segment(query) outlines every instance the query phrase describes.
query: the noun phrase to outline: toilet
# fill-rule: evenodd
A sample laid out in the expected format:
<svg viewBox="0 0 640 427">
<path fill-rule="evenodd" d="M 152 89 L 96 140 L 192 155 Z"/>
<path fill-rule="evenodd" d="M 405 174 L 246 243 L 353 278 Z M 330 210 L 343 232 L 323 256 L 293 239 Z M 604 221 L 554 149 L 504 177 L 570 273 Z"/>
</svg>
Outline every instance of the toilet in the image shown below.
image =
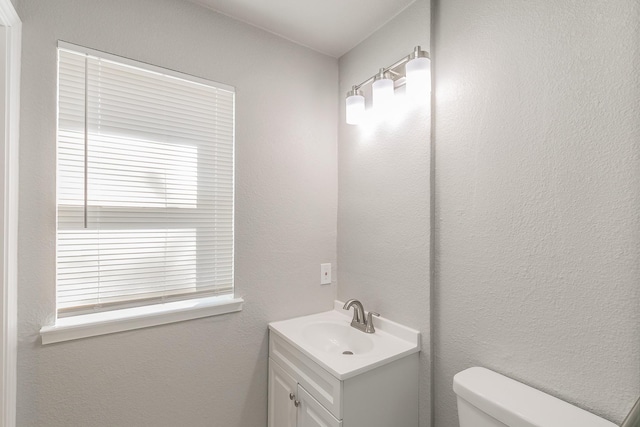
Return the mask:
<svg viewBox="0 0 640 427">
<path fill-rule="evenodd" d="M 485 368 L 473 367 L 460 372 L 454 376 L 453 388 L 456 393 L 460 427 L 617 427 L 616 425 L 593 414 L 533 388 Z"/>
</svg>

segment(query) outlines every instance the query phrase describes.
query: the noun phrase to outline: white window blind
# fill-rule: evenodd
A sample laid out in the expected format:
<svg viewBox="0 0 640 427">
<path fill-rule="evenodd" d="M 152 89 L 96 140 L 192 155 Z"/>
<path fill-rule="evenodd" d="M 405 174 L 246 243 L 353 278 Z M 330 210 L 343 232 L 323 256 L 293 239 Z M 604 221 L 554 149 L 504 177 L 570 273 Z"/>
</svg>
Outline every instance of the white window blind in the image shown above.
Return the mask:
<svg viewBox="0 0 640 427">
<path fill-rule="evenodd" d="M 58 48 L 59 83 L 58 87 L 57 256 L 57 303 L 58 317 L 181 299 L 233 293 L 234 127 L 234 88 L 63 43 Z"/>
</svg>

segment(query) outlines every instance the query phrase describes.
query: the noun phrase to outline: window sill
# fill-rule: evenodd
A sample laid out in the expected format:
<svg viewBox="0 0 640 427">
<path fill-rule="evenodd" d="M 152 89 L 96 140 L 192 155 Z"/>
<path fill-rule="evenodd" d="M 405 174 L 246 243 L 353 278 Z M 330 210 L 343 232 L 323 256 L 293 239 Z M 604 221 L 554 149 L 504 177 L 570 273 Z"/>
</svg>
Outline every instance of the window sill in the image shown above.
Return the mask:
<svg viewBox="0 0 640 427">
<path fill-rule="evenodd" d="M 83 315 L 57 319 L 55 325 L 42 327 L 40 331 L 43 345 L 101 335 L 171 323 L 241 311 L 244 300 L 230 296 L 223 297 L 210 297 L 187 301 L 179 301 L 161 304 Z"/>
</svg>

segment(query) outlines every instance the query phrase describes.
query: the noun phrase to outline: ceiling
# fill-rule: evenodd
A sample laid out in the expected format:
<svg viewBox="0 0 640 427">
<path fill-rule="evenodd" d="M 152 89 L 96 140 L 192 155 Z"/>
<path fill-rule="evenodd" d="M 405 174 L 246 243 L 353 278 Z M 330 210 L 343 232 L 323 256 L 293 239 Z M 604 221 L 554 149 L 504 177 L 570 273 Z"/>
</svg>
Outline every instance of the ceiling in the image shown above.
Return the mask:
<svg viewBox="0 0 640 427">
<path fill-rule="evenodd" d="M 407 7 L 416 0 L 189 0 L 196 3 L 318 51 L 337 58 L 350 50 Z"/>
</svg>

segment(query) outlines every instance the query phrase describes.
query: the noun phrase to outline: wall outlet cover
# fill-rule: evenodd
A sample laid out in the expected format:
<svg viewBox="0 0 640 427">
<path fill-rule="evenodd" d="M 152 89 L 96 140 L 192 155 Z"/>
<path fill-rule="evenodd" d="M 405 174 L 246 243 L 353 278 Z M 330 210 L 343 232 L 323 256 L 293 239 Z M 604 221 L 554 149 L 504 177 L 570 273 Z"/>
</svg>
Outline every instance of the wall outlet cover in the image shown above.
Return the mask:
<svg viewBox="0 0 640 427">
<path fill-rule="evenodd" d="M 325 264 L 321 264 L 321 280 L 320 284 L 322 285 L 331 284 L 332 279 L 331 278 L 331 264 L 329 263 L 323 263 Z"/>
</svg>

